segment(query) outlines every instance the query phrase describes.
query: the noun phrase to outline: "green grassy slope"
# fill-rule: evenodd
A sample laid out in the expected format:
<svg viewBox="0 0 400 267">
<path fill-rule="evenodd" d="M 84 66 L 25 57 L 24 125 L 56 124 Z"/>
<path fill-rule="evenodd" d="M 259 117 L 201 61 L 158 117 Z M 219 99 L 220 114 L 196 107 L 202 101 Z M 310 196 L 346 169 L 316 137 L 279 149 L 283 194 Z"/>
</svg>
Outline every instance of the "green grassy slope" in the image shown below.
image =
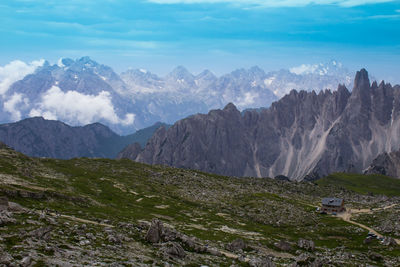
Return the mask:
<svg viewBox="0 0 400 267">
<path fill-rule="evenodd" d="M 380 194 L 390 196 L 400 196 L 400 179 L 398 179 L 382 175 L 365 175 L 359 174 L 339 173 L 335 173 L 316 181 L 317 184 L 320 185 L 330 186 L 343 187 L 349 190 L 363 194 L 371 193 L 376 194 Z"/>
<path fill-rule="evenodd" d="M 337 218 L 316 213 L 315 208 L 323 197 L 330 196 L 344 197 L 349 204 L 362 202 L 365 207 L 377 206 L 380 200 L 357 194 L 369 192 L 373 188 L 375 193 L 395 194 L 397 183 L 391 180 L 384 183 L 361 182 L 363 178 L 350 175 L 348 179 L 336 174 L 318 181 L 317 185 L 310 183 L 295 183 L 255 178 L 235 178 L 212 175 L 200 172 L 160 166 L 151 166 L 126 160 L 94 159 L 85 158 L 68 160 L 40 159 L 27 157 L 10 149 L 0 149 L 0 195 L 5 194 L 13 201 L 31 209 L 40 210 L 47 208 L 57 211 L 62 214 L 95 221 L 108 220 L 111 225 L 118 225 L 120 221 L 136 224 L 158 218 L 185 234 L 195 237 L 203 242 L 223 249 L 226 244 L 237 238 L 242 238 L 252 246 L 249 255 L 257 255 L 262 247 L 272 253 L 281 251 L 274 244 L 282 239 L 292 244 L 292 249 L 286 252 L 295 258 L 297 251 L 305 252 L 296 245 L 299 237 L 315 241 L 318 253 L 330 255 L 336 253 L 334 248 L 343 247 L 348 251 L 359 256 L 353 259 L 355 264 L 366 261 L 364 254 L 370 250 L 376 251 L 390 258 L 400 257 L 400 250 L 389 250 L 377 242 L 367 245 L 363 243 L 367 231 L 342 221 Z M 208 257 L 210 262 L 218 265 L 231 264 L 233 261 L 204 255 L 194 258 L 188 263 L 196 265 L 204 262 L 204 257 Z M 148 249 L 154 249 L 141 238 L 136 234 L 132 238 Z M 294 259 L 277 257 L 276 261 L 277 265 L 291 263 Z M 26 191 L 43 196 L 38 198 L 27 197 Z M 337 186 L 330 186 L 331 182 Z"/>
</svg>

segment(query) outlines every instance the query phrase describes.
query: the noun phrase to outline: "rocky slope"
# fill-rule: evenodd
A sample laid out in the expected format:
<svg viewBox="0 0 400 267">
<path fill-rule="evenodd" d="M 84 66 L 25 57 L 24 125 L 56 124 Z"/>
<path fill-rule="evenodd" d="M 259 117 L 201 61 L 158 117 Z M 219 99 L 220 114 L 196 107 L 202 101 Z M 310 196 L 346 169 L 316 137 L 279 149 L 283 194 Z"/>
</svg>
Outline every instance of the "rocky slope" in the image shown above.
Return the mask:
<svg viewBox="0 0 400 267">
<path fill-rule="evenodd" d="M 134 163 L 128 160 L 92 159 L 84 158 L 65 160 L 31 158 L 16 152 L 0 144 L 0 265 L 5 266 L 245 266 L 253 267 L 268 266 L 363 266 L 400 266 L 400 250 L 394 238 L 399 238 L 399 228 L 395 226 L 381 228 L 386 236 L 381 240 L 366 237 L 369 231 L 334 216 L 321 214 L 314 210 L 325 196 L 336 196 L 345 199 L 347 208 L 370 211 L 362 214 L 363 223 L 372 226 L 381 227 L 381 218 L 376 217 L 374 212 L 385 212 L 385 217 L 395 221 L 399 219 L 398 208 L 400 204 L 399 191 L 390 196 L 381 195 L 389 188 L 378 181 L 390 180 L 394 188 L 400 188 L 400 180 L 379 176 L 373 177 L 375 194 L 360 193 L 347 189 L 349 183 L 326 185 L 287 182 L 270 179 L 224 177 L 188 170 Z"/>
<path fill-rule="evenodd" d="M 81 127 L 73 127 L 58 121 L 46 120 L 41 117 L 36 117 L 27 119 L 14 123 L 0 125 L 0 141 L 17 150 L 28 155 L 38 157 L 46 157 L 67 159 L 77 157 L 98 157 L 115 158 L 120 151 L 127 145 L 134 142 L 138 142 L 143 146 L 154 132 L 161 126 L 168 126 L 164 124 L 158 123 L 151 127 L 139 131 L 133 134 L 126 136 L 119 136 L 107 127 L 99 123 L 92 124 Z"/>
<path fill-rule="evenodd" d="M 364 173 L 367 174 L 381 174 L 393 177 L 400 178 L 400 151 L 395 151 L 391 152 L 385 152 L 381 154 L 373 160 L 370 166 L 366 169 Z"/>
<path fill-rule="evenodd" d="M 226 175 L 239 176 L 274 177 L 278 175 L 284 175 L 296 180 L 301 180 L 307 176 L 310 180 L 335 172 L 345 171 L 360 172 L 365 169 L 376 156 L 385 151 L 397 150 L 400 145 L 400 138 L 397 134 L 400 126 L 400 87 L 383 83 L 370 83 L 367 71 L 363 69 L 356 74 L 352 93 L 341 84 L 336 91 L 325 90 L 319 93 L 294 90 L 267 109 L 246 111 L 242 115 L 233 104 L 229 104 L 222 110 L 213 110 L 205 115 L 198 114 L 177 122 L 168 130 L 160 128 L 150 140 L 144 150 L 134 160 L 151 164 L 165 164 L 173 166 L 189 168 Z"/>
</svg>

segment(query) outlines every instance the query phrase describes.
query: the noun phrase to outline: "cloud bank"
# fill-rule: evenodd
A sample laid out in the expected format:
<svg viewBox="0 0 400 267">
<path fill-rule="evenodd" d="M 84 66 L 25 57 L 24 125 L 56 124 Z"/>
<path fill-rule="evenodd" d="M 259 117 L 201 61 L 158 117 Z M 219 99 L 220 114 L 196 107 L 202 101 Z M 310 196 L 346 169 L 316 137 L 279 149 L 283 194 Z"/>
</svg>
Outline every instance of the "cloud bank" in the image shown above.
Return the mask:
<svg viewBox="0 0 400 267">
<path fill-rule="evenodd" d="M 18 93 L 14 93 L 8 100 L 4 102 L 4 111 L 9 112 L 11 115 L 11 119 L 15 121 L 17 121 L 21 119 L 21 113 L 17 106 L 21 104 L 28 105 L 29 101 L 28 99 L 23 97 L 23 95 Z"/>
<path fill-rule="evenodd" d="M 4 95 L 12 84 L 17 81 L 23 79 L 26 75 L 31 74 L 39 67 L 43 66 L 45 60 L 41 59 L 42 60 L 33 61 L 28 64 L 22 61 L 18 60 L 13 61 L 3 67 L 0 66 L 0 95 Z"/>
<path fill-rule="evenodd" d="M 29 116 L 41 116 L 47 119 L 57 120 L 59 119 L 73 123 L 86 124 L 92 123 L 101 120 L 105 120 L 113 124 L 132 125 L 136 115 L 131 113 L 126 114 L 124 119 L 120 118 L 116 113 L 111 100 L 111 96 L 109 92 L 103 91 L 96 95 L 88 95 L 73 91 L 63 92 L 58 86 L 54 86 L 42 95 L 41 101 L 36 108 L 31 110 Z"/>
<path fill-rule="evenodd" d="M 146 0 L 149 2 L 160 4 L 210 4 L 225 3 L 242 6 L 248 6 L 271 7 L 298 7 L 310 5 L 338 5 L 344 7 L 351 7 L 372 4 L 391 2 L 395 0 Z"/>
</svg>

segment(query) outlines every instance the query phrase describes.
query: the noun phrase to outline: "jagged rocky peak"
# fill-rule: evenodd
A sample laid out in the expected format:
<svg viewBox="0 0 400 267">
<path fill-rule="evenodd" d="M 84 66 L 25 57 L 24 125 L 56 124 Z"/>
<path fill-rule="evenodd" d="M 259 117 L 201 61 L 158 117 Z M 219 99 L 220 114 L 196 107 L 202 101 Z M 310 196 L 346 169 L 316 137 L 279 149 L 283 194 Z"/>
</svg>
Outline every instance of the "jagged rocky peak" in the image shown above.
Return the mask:
<svg viewBox="0 0 400 267">
<path fill-rule="evenodd" d="M 84 64 L 85 66 L 89 66 L 94 67 L 99 65 L 96 61 L 92 60 L 89 56 L 84 56 L 86 57 L 83 57 L 77 60 L 76 63 Z"/>
<path fill-rule="evenodd" d="M 364 68 L 359 71 L 357 71 L 354 81 L 354 87 L 353 91 L 356 90 L 356 91 L 368 89 L 370 88 L 370 83 L 368 73 Z"/>
<path fill-rule="evenodd" d="M 204 70 L 199 74 L 196 76 L 196 79 L 215 79 L 217 78 L 210 70 L 206 69 L 207 70 Z"/>
<path fill-rule="evenodd" d="M 235 105 L 232 103 L 228 103 L 223 109 L 223 111 L 230 112 L 239 112 Z"/>
<path fill-rule="evenodd" d="M 60 61 L 59 66 L 61 67 L 63 66 L 68 67 L 72 65 L 72 63 L 73 65 L 75 61 L 73 59 L 67 58 L 62 58 Z"/>
<path fill-rule="evenodd" d="M 185 67 L 181 66 L 177 66 L 172 72 L 168 74 L 168 77 L 178 79 L 193 79 L 193 74 L 190 73 Z"/>
<path fill-rule="evenodd" d="M 252 74 L 256 76 L 265 76 L 265 73 L 263 69 L 262 69 L 258 66 L 254 66 L 250 68 L 249 71 Z"/>
<path fill-rule="evenodd" d="M 400 91 L 398 86 L 393 87 L 382 84 L 377 91 L 371 90 L 367 71 L 363 69 L 356 74 L 354 91 L 350 93 L 344 85 L 339 85 L 335 92 L 327 91 L 319 93 L 293 90 L 269 108 L 259 112 L 252 110 L 247 111 L 241 116 L 234 104 L 230 103 L 221 110 L 214 110 L 205 115 L 193 116 L 180 121 L 167 131 L 156 133 L 138 157 L 139 161 L 152 164 L 166 164 L 179 167 L 192 168 L 225 175 L 271 177 L 281 174 L 299 181 L 310 174 L 314 179 L 331 173 L 347 171 L 362 172 L 378 154 L 386 150 L 400 147 L 400 138 L 397 130 L 400 126 Z"/>
</svg>

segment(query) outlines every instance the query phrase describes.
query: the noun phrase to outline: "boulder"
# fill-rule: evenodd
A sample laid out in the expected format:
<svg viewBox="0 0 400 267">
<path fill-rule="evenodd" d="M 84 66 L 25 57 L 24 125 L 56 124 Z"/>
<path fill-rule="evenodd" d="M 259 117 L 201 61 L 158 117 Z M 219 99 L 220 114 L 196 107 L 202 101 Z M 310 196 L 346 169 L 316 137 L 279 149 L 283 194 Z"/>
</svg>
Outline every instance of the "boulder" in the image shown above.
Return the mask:
<svg viewBox="0 0 400 267">
<path fill-rule="evenodd" d="M 168 242 L 167 244 L 166 242 L 162 248 L 162 252 L 163 251 L 168 255 L 174 258 L 178 258 L 181 259 L 185 258 L 186 254 L 186 253 L 180 244 L 175 242 Z"/>
<path fill-rule="evenodd" d="M 164 229 L 163 225 L 161 221 L 157 219 L 153 219 L 147 233 L 145 238 L 146 240 L 147 241 L 151 243 L 158 243 L 161 239 L 162 234 Z"/>
<path fill-rule="evenodd" d="M 9 254 L 6 252 L 0 252 L 0 264 L 4 264 L 5 266 L 9 266 L 13 260 L 13 257 Z"/>
<path fill-rule="evenodd" d="M 12 216 L 13 214 L 12 213 L 5 210 L 1 211 L 0 212 L 0 225 L 2 225 L 10 223 L 15 223 L 16 221 Z"/>
<path fill-rule="evenodd" d="M 31 265 L 32 261 L 32 258 L 29 256 L 25 256 L 27 257 L 24 257 L 21 261 L 20 265 L 23 267 L 27 267 Z"/>
<path fill-rule="evenodd" d="M 244 250 L 247 246 L 245 242 L 241 239 L 240 238 L 233 241 L 225 247 L 227 248 L 227 249 L 231 251 L 235 251 Z"/>
<path fill-rule="evenodd" d="M 300 239 L 299 239 L 297 244 L 299 248 L 301 248 L 308 251 L 314 251 L 315 249 L 315 245 L 313 241 L 312 240 Z"/>
<path fill-rule="evenodd" d="M 384 237 L 384 238 L 382 242 L 383 245 L 388 246 L 397 246 L 397 244 L 394 238 L 390 237 Z"/>
<path fill-rule="evenodd" d="M 249 261 L 249 265 L 252 267 L 275 267 L 275 265 L 271 260 L 270 258 L 262 257 L 263 258 L 258 258 L 252 259 Z"/>
<path fill-rule="evenodd" d="M 308 253 L 303 253 L 296 257 L 296 263 L 301 266 L 309 266 L 313 261 L 314 263 L 315 258 L 314 256 Z"/>
<path fill-rule="evenodd" d="M 25 212 L 28 210 L 17 203 L 13 202 L 8 202 L 8 210 L 14 212 Z"/>
<path fill-rule="evenodd" d="M 372 260 L 376 261 L 380 261 L 383 260 L 383 256 L 381 254 L 371 251 L 368 252 L 368 257 Z"/>
<path fill-rule="evenodd" d="M 281 240 L 278 242 L 274 243 L 275 247 L 276 247 L 280 250 L 284 251 L 288 251 L 292 250 L 292 248 L 291 244 L 286 241 L 282 240 Z"/>
<path fill-rule="evenodd" d="M 9 206 L 8 198 L 4 196 L 1 196 L 0 199 L 0 211 L 7 210 Z"/>
<path fill-rule="evenodd" d="M 29 235 L 37 239 L 42 239 L 47 240 L 50 236 L 50 234 L 53 229 L 51 226 L 47 226 L 45 227 L 41 227 L 37 229 L 30 232 Z"/>
</svg>

